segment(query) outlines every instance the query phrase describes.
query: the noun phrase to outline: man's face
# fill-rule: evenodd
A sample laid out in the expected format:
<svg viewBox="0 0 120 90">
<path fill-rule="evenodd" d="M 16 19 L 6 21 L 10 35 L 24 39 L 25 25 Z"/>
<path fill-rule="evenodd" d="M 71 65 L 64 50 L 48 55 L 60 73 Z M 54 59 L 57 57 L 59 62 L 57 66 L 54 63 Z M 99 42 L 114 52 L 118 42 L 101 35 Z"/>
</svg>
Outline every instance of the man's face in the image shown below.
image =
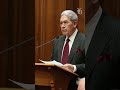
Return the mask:
<svg viewBox="0 0 120 90">
<path fill-rule="evenodd" d="M 62 16 L 61 16 L 60 20 L 60 24 L 61 30 L 63 35 L 65 35 L 69 37 L 73 34 L 77 25 L 77 22 L 74 21 L 74 22 L 70 20 L 70 18 L 64 15 Z"/>
</svg>

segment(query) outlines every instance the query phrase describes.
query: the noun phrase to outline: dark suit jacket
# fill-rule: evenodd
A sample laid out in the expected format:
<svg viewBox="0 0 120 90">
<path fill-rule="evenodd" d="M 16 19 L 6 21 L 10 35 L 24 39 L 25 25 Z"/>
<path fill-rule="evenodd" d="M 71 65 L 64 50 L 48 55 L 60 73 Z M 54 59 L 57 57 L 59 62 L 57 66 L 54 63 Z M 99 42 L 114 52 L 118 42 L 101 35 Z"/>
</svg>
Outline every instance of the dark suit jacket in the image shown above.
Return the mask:
<svg viewBox="0 0 120 90">
<path fill-rule="evenodd" d="M 84 64 L 85 63 L 83 58 L 85 58 L 85 53 L 84 55 L 85 49 L 84 51 L 85 38 L 84 34 L 83 34 L 78 31 L 73 43 L 73 45 L 72 45 L 70 53 L 68 59 L 67 63 L 73 64 L 77 66 L 77 68 L 78 68 L 80 64 Z M 63 35 L 58 38 L 56 39 L 55 40 L 53 44 L 52 56 L 52 60 L 57 60 L 55 61 L 61 62 L 61 58 L 63 46 L 64 44 L 65 36 Z M 82 73 L 83 72 L 80 72 L 76 74 Z M 79 74 L 82 76 L 83 76 L 83 74 Z"/>
<path fill-rule="evenodd" d="M 120 89 L 120 23 L 108 16 L 103 13 L 98 23 L 92 38 L 86 54 L 86 69 L 85 67 L 86 73 L 86 90 L 107 90 Z"/>
</svg>

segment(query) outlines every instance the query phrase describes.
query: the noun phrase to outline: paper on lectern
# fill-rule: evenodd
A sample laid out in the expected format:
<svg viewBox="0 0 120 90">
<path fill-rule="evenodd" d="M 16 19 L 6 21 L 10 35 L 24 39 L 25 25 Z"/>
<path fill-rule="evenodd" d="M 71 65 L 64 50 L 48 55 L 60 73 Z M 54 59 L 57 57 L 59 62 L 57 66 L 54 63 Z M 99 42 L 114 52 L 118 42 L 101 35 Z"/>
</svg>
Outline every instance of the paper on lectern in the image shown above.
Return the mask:
<svg viewBox="0 0 120 90">
<path fill-rule="evenodd" d="M 48 61 L 38 60 L 41 61 L 43 63 L 48 64 L 52 64 L 60 67 L 64 65 L 63 64 L 54 60 L 52 61 Z"/>
</svg>

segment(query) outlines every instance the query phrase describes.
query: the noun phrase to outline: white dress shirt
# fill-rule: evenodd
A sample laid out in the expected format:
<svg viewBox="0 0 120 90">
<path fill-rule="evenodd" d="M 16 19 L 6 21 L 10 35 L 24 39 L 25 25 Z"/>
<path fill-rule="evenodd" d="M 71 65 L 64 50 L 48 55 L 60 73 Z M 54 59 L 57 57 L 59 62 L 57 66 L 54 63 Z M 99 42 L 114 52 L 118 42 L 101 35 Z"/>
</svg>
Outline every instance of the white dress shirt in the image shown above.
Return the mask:
<svg viewBox="0 0 120 90">
<path fill-rule="evenodd" d="M 73 43 L 78 31 L 78 29 L 74 30 L 76 31 L 69 37 L 70 42 L 69 40 L 69 55 L 73 44 Z M 66 43 L 66 40 L 69 38 L 67 37 L 66 36 L 64 43 L 64 45 L 62 51 L 62 55 L 61 57 L 62 59 L 64 47 Z"/>
</svg>

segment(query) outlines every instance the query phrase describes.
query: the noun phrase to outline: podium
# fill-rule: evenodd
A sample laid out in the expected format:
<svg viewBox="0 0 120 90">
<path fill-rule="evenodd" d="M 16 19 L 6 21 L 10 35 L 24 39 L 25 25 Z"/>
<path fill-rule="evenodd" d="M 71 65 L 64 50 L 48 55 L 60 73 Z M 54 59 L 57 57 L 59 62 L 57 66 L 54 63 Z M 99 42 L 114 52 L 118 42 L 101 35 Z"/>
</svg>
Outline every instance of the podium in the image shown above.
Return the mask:
<svg viewBox="0 0 120 90">
<path fill-rule="evenodd" d="M 40 63 L 35 63 L 35 85 L 37 85 L 39 87 L 49 87 L 49 89 L 39 89 L 42 90 L 67 90 L 69 82 L 71 79 L 78 77 L 78 75 L 76 74 L 63 69 L 64 68 L 59 67 L 55 65 L 52 65 Z"/>
</svg>

